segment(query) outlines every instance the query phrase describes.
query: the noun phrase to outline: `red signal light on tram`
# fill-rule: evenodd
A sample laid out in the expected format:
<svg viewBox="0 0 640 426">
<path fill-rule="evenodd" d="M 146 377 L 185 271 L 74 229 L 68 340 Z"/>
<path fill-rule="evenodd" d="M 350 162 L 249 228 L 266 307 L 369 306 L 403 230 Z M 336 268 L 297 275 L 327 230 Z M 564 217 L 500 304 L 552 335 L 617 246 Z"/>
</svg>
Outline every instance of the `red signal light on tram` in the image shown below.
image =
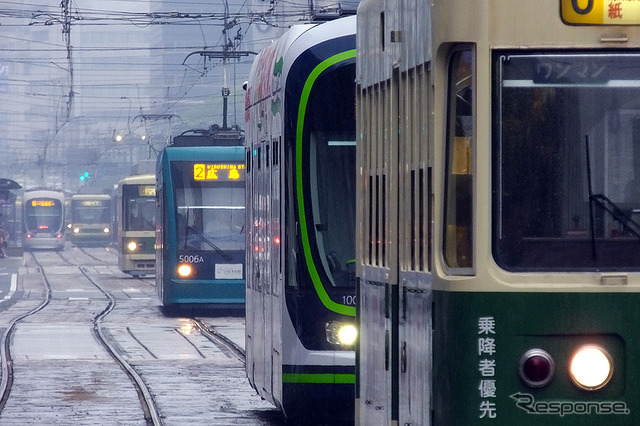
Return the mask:
<svg viewBox="0 0 640 426">
<path fill-rule="evenodd" d="M 538 348 L 529 350 L 520 358 L 519 373 L 520 377 L 523 382 L 530 387 L 535 388 L 545 387 L 553 378 L 555 370 L 555 364 L 550 354 L 543 350 Z"/>
<path fill-rule="evenodd" d="M 280 239 L 279 237 L 275 237 L 274 239 L 274 243 L 276 244 L 280 244 Z"/>
</svg>

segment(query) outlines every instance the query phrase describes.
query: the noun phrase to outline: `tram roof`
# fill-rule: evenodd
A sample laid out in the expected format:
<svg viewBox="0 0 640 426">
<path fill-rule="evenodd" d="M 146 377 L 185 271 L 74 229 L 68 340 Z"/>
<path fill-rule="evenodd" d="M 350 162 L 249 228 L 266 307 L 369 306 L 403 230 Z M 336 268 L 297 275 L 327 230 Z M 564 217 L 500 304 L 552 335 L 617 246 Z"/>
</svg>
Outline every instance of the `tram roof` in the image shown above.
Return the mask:
<svg viewBox="0 0 640 426">
<path fill-rule="evenodd" d="M 181 147 L 196 146 L 240 146 L 244 144 L 244 133 L 238 129 L 210 129 L 208 130 L 202 130 L 192 131 L 194 134 L 183 134 L 173 137 L 171 146 Z"/>
</svg>

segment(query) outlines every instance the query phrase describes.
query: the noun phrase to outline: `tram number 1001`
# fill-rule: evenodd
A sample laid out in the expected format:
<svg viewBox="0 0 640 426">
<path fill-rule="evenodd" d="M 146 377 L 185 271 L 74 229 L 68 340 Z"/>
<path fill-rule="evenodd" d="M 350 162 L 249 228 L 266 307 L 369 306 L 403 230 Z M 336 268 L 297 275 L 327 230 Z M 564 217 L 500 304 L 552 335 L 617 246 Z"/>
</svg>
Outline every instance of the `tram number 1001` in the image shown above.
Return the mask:
<svg viewBox="0 0 640 426">
<path fill-rule="evenodd" d="M 357 300 L 355 295 L 345 295 L 347 296 L 342 296 L 342 303 L 345 305 L 352 306 L 356 306 L 356 302 Z"/>
<path fill-rule="evenodd" d="M 178 259 L 179 263 L 186 263 L 193 264 L 204 263 L 204 258 L 200 255 L 179 255 Z"/>
</svg>

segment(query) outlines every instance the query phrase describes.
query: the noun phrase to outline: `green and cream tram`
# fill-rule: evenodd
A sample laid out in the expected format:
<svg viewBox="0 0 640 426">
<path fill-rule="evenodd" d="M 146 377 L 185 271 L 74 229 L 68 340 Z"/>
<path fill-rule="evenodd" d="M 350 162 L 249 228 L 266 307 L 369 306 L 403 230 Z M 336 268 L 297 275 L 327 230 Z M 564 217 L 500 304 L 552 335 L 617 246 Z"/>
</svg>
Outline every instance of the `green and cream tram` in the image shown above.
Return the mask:
<svg viewBox="0 0 640 426">
<path fill-rule="evenodd" d="M 357 274 L 359 281 L 359 337 L 356 418 L 358 424 L 441 425 L 495 424 L 500 425 L 631 425 L 640 423 L 640 389 L 637 385 L 640 354 L 640 204 L 640 2 L 630 1 L 578 0 L 497 0 L 486 2 L 463 0 L 407 1 L 363 0 L 358 11 L 357 103 L 358 107 L 358 193 Z"/>
<path fill-rule="evenodd" d="M 135 276 L 155 274 L 155 236 L 156 228 L 155 224 L 156 202 L 156 179 L 155 174 L 140 174 L 126 177 L 119 182 L 118 189 L 117 214 L 119 255 L 119 267 L 124 272 Z"/>
</svg>

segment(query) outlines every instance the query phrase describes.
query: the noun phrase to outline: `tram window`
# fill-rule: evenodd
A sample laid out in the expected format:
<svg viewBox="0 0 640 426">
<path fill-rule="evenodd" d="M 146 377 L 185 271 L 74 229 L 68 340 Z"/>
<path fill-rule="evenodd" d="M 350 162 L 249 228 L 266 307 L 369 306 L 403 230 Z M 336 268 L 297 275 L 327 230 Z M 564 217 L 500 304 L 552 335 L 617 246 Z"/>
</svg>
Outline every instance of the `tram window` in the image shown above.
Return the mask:
<svg viewBox="0 0 640 426">
<path fill-rule="evenodd" d="M 259 170 L 261 169 L 261 165 L 262 149 L 263 148 L 259 147 L 257 149 L 257 169 Z"/>
<path fill-rule="evenodd" d="M 335 93 L 347 93 L 354 90 L 355 70 L 355 61 L 335 66 L 318 77 L 309 96 L 305 118 L 304 141 L 301 145 L 303 180 L 309 183 L 300 189 L 308 192 L 309 202 L 304 204 L 307 227 L 307 236 L 313 245 L 314 262 L 321 266 L 333 287 L 346 287 L 353 286 L 355 282 L 355 190 L 356 179 L 355 104 L 345 101 Z"/>
<path fill-rule="evenodd" d="M 97 200 L 72 200 L 72 222 L 91 223 L 105 223 L 110 221 L 110 207 L 109 202 Z"/>
<path fill-rule="evenodd" d="M 25 229 L 30 232 L 58 232 L 62 225 L 63 211 L 62 203 L 57 200 L 49 199 L 34 199 L 25 205 Z"/>
<path fill-rule="evenodd" d="M 245 196 L 244 175 L 240 174 L 239 179 L 224 179 L 223 177 L 227 170 L 238 171 L 233 164 L 231 169 L 221 167 L 216 175 L 221 179 L 193 180 L 193 162 L 176 162 L 171 163 L 171 170 L 173 189 L 175 197 L 177 216 L 176 230 L 178 237 L 178 245 L 180 249 L 198 250 L 219 252 L 244 250 L 245 242 L 244 230 L 245 212 Z"/>
<path fill-rule="evenodd" d="M 375 240 L 374 231 L 375 227 L 374 216 L 374 201 L 373 203 L 374 191 L 373 176 L 369 176 L 368 191 L 368 225 L 367 232 L 368 230 L 368 247 L 366 263 L 370 265 L 373 264 L 374 254 Z"/>
<path fill-rule="evenodd" d="M 156 210 L 155 201 L 155 197 L 147 196 L 140 196 L 140 189 L 138 185 L 123 185 L 124 217 L 124 225 L 126 230 L 155 230 L 155 216 Z"/>
<path fill-rule="evenodd" d="M 445 215 L 444 246 L 444 258 L 448 266 L 452 268 L 468 268 L 472 266 L 473 207 L 472 203 L 473 151 L 473 58 L 472 50 L 459 50 L 454 53 L 450 59 L 449 78 L 449 87 L 447 113 L 448 118 L 446 148 Z"/>
<path fill-rule="evenodd" d="M 640 270 L 640 259 L 637 248 L 640 240 L 640 193 L 634 193 L 640 174 L 640 55 L 615 52 L 553 52 L 498 52 L 494 58 L 494 134 L 493 147 L 493 257 L 503 269 L 519 271 L 554 270 Z"/>
<path fill-rule="evenodd" d="M 267 145 L 265 147 L 265 159 L 266 167 L 269 168 L 270 166 L 270 147 L 271 146 Z"/>
<path fill-rule="evenodd" d="M 380 30 L 381 28 L 380 35 L 380 42 L 381 50 L 384 51 L 385 49 L 385 30 L 386 32 L 385 25 L 385 16 L 384 12 L 380 12 Z"/>
<path fill-rule="evenodd" d="M 275 138 L 272 142 L 272 148 L 273 146 L 272 153 L 272 157 L 273 155 L 272 162 L 273 166 L 274 166 L 278 165 L 279 161 L 279 140 Z"/>
</svg>

